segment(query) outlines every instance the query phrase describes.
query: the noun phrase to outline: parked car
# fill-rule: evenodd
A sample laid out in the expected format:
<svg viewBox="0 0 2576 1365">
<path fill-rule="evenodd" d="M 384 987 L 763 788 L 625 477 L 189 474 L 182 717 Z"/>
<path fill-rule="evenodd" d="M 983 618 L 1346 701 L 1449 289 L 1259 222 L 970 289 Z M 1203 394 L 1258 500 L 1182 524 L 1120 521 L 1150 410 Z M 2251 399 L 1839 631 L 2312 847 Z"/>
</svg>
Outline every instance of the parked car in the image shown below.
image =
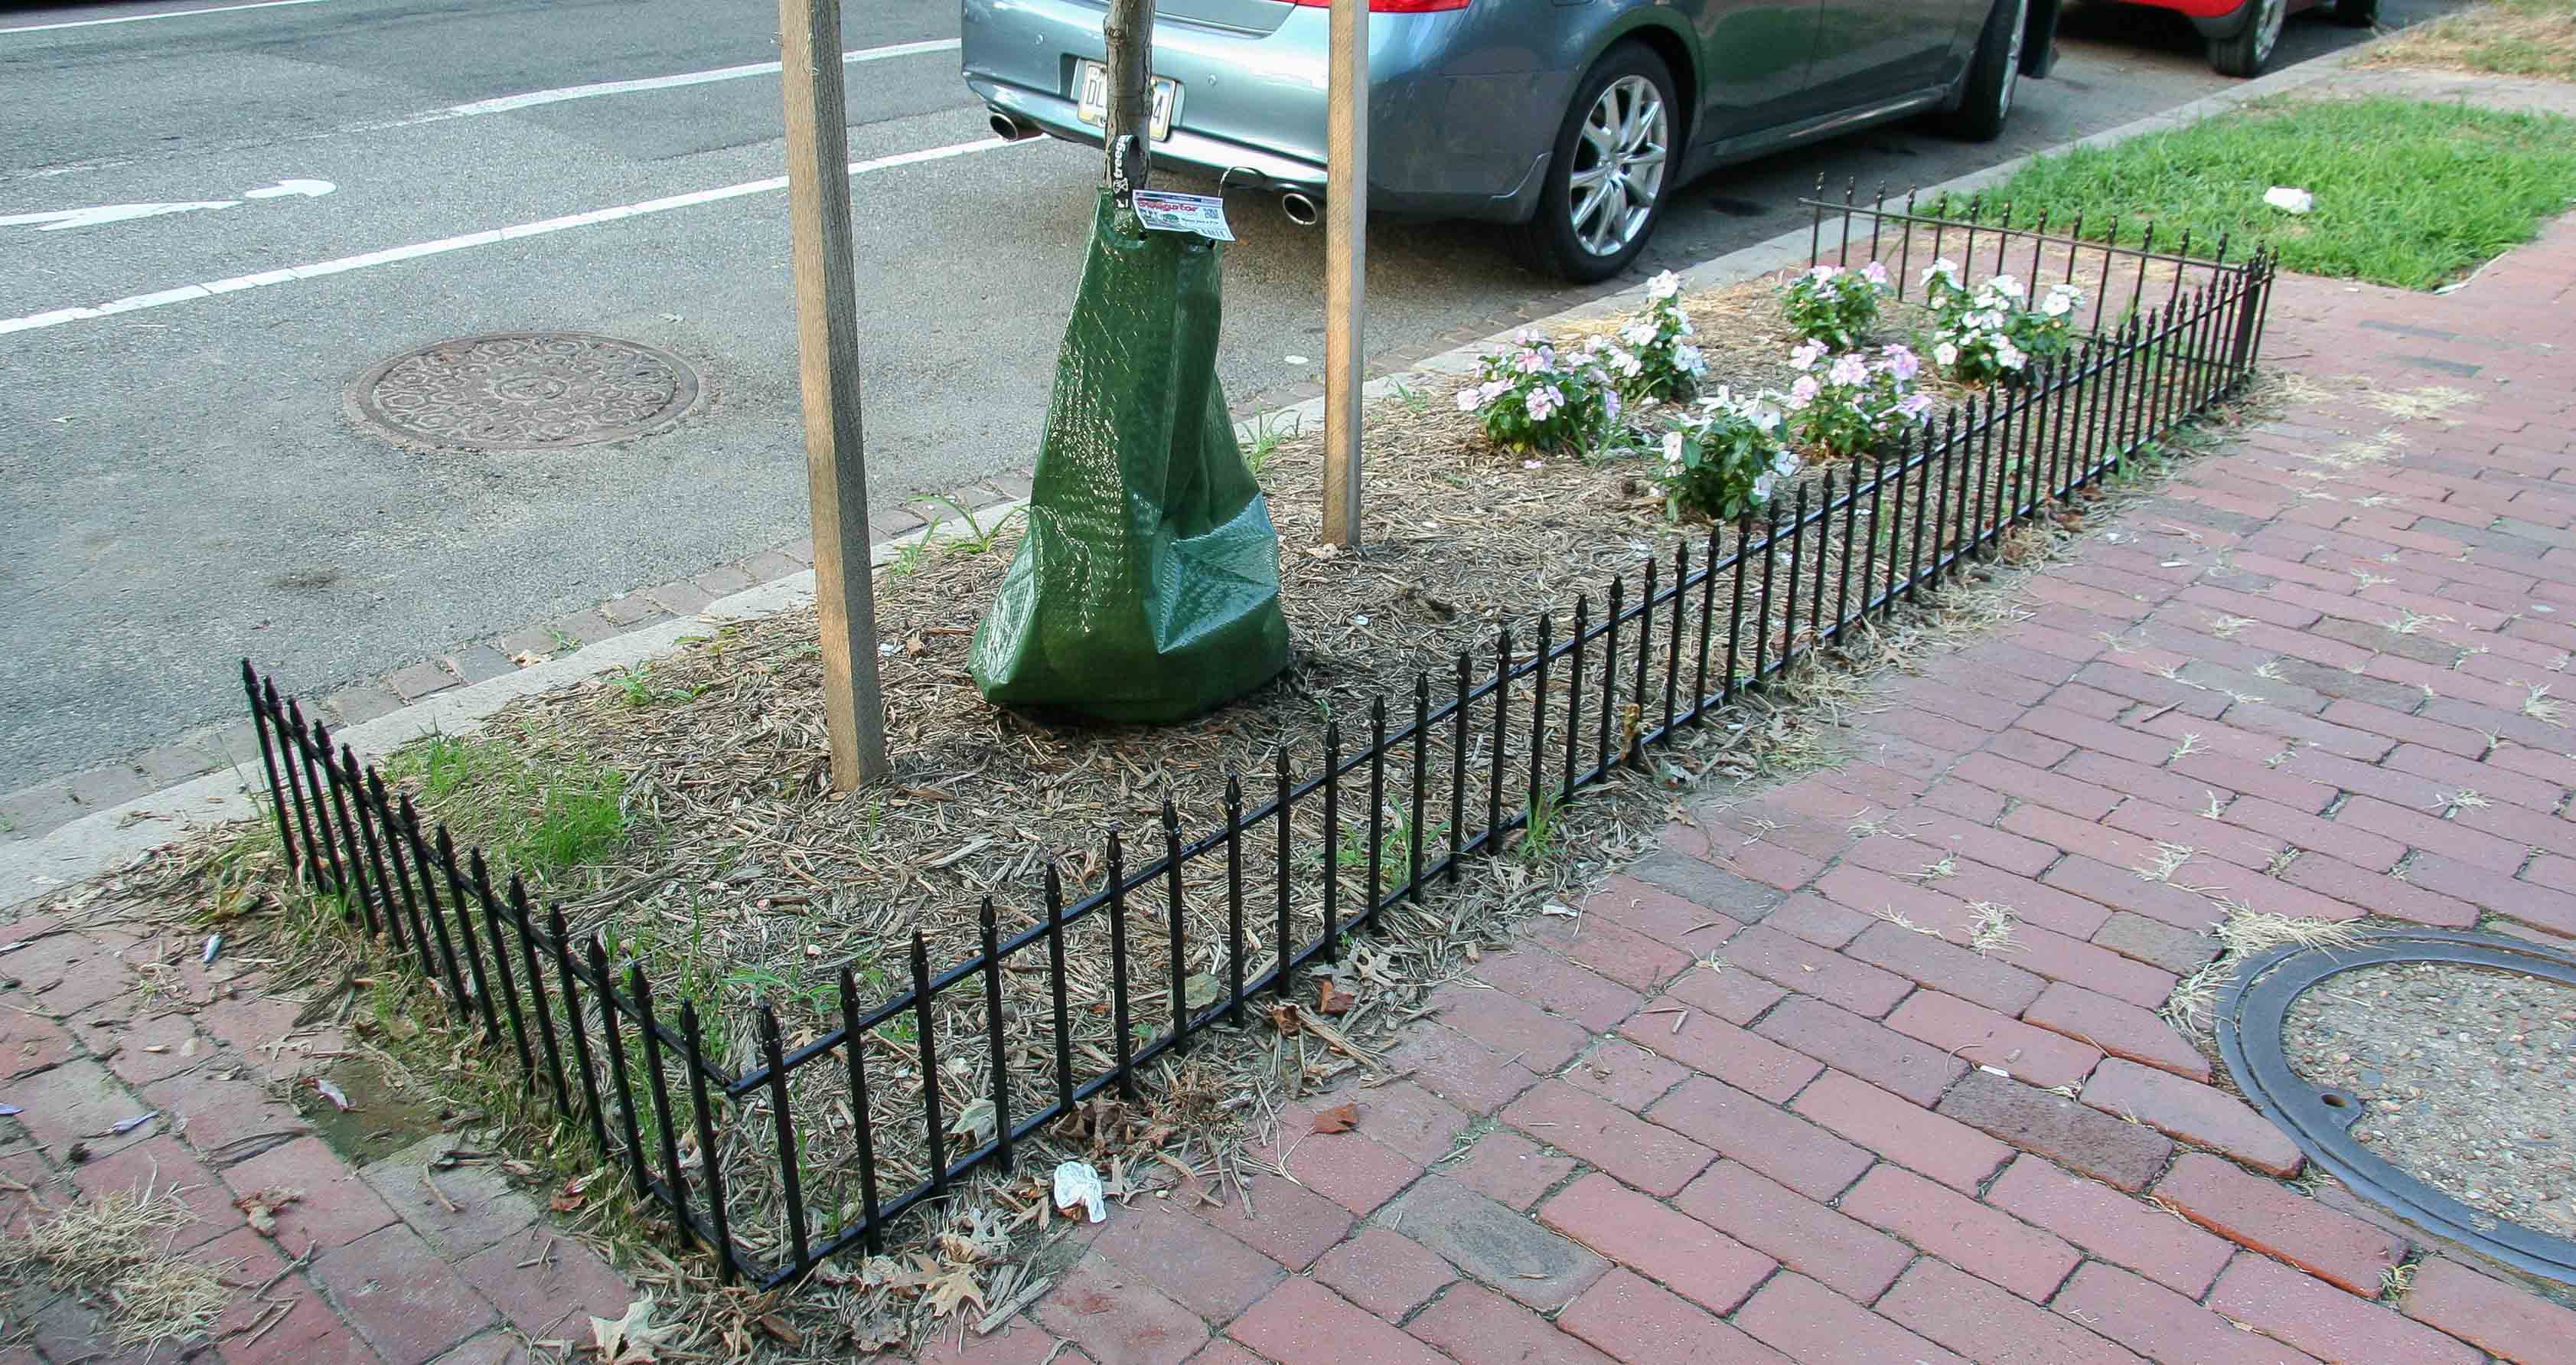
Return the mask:
<svg viewBox="0 0 2576 1365">
<path fill-rule="evenodd" d="M 2206 43 L 2210 63 L 2221 74 L 2246 78 L 2260 74 L 2269 64 L 2290 14 L 2324 7 L 2338 23 L 2366 28 L 2376 22 L 2379 0 L 2127 0 L 2134 3 L 2175 11 L 2189 19 Z"/>
<path fill-rule="evenodd" d="M 1370 0 L 1370 208 L 1403 215 L 1487 220 L 1504 224 L 1528 264 L 1576 281 L 1602 280 L 1628 265 L 1681 185 L 1721 165 L 1927 111 L 1962 138 L 1993 139 L 2005 125 L 2019 76 L 2046 74 L 2059 0 Z M 1314 222 L 1326 185 L 1327 0 L 1160 0 L 1153 37 L 1155 161 L 1196 168 L 1223 182 L 1276 192 L 1292 220 Z M 1047 134 L 1097 146 L 1105 92 L 1102 0 L 962 0 L 963 75 L 1005 137 Z"/>
</svg>

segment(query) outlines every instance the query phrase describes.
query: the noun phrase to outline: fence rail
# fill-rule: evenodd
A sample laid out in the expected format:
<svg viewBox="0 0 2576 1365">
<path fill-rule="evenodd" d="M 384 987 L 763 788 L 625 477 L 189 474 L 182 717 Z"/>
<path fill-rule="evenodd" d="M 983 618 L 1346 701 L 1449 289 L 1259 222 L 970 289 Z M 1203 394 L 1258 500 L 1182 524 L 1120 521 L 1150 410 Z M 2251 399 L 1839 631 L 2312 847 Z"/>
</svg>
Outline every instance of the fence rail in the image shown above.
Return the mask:
<svg viewBox="0 0 2576 1365">
<path fill-rule="evenodd" d="M 1872 258 L 1893 237 L 2032 246 L 2032 261 L 2099 254 L 2101 272 L 2168 265 L 2176 278 L 2158 305 L 2138 285 L 2126 315 L 2010 387 L 1981 394 L 1906 445 L 1823 475 L 1659 561 L 1611 579 L 1599 614 L 1584 595 L 1561 635 L 1552 614 L 1498 628 L 1489 660 L 1461 652 L 1439 682 L 1421 673 L 1397 724 L 1383 696 L 1371 707 L 1365 746 L 1349 750 L 1339 721 L 1326 726 L 1321 764 L 1302 778 L 1283 744 L 1258 805 L 1229 777 L 1221 820 L 1189 839 L 1168 797 L 1157 820 L 1158 855 L 1130 868 L 1124 830 L 1104 831 L 1105 883 L 1069 902 L 1056 864 L 1044 871 L 1042 920 L 1005 936 L 986 897 L 978 951 L 934 974 L 919 930 L 911 935 L 908 988 L 866 1003 L 848 965 L 838 969 L 832 1027 L 790 1049 L 771 1003 L 753 1012 L 758 1060 L 736 1071 L 716 1061 L 694 999 L 669 1024 L 639 963 L 620 984 L 601 936 L 576 941 L 559 907 L 536 908 L 518 874 L 497 883 L 484 854 L 423 823 L 412 802 L 245 660 L 241 669 L 285 862 L 418 970 L 487 1045 L 515 1057 L 523 1087 L 583 1129 L 684 1237 L 714 1252 L 720 1277 L 778 1285 L 851 1248 L 881 1249 L 890 1223 L 985 1165 L 1011 1169 L 1019 1143 L 1106 1090 L 1134 1100 L 1139 1070 L 1216 1026 L 1241 1027 L 1261 996 L 1285 997 L 1309 963 L 1336 960 L 1349 934 L 1376 932 L 1383 909 L 1458 878 L 1468 859 L 1499 854 L 1534 818 L 1664 742 L 1931 588 L 2052 502 L 2078 493 L 2245 381 L 2255 363 L 2274 265 L 2264 254 L 2231 265 L 1920 213 L 1871 204 L 1811 202 L 1821 261 L 1827 215 L 1840 215 L 1844 257 L 1863 230 Z M 817 1211 L 800 1151 L 817 1130 L 798 1113 L 790 1082 L 834 1090 L 851 1126 L 856 1197 Z M 1184 873 L 1222 870 L 1226 973 L 1217 999 L 1189 1004 Z M 864 1044 L 909 1024 L 898 1073 L 918 1067 L 922 1174 L 888 1189 L 881 1132 L 900 1089 Z M 1112 1051 L 1076 1043 L 1069 999 L 1068 937 L 1106 919 Z M 942 1072 L 940 1009 L 949 1011 L 949 1043 L 981 1052 L 992 1136 L 949 1146 L 957 1111 Z M 1045 981 L 1038 1075 L 1014 1064 L 1005 1029 L 1005 971 L 1038 971 Z M 1323 828 L 1320 921 L 1309 935 L 1292 909 L 1294 818 L 1319 804 Z M 775 1191 L 728 1190 L 724 1142 L 767 1127 Z M 781 1226 L 749 1239 L 736 1213 L 775 1197 Z M 1337 849 L 1364 826 L 1366 872 L 1347 886 Z M 1389 845 L 1389 770 L 1413 804 Z M 1247 937 L 1268 937 L 1271 960 L 1248 967 Z M 1266 835 L 1276 861 L 1263 869 L 1244 845 Z M 1135 1011 L 1160 996 L 1160 1016 L 1140 1029 Z M 1447 819 L 1435 842 L 1427 814 L 1444 803 Z M 1359 785 L 1366 814 L 1344 828 Z"/>
</svg>

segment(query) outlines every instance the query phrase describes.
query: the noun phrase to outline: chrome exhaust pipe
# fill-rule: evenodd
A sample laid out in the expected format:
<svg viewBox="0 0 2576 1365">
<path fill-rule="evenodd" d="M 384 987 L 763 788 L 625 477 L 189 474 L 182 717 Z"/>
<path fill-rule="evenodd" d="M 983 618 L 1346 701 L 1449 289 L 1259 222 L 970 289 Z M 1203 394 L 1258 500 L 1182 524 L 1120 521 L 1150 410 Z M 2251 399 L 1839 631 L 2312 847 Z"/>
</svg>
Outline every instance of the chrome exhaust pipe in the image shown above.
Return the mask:
<svg viewBox="0 0 2576 1365">
<path fill-rule="evenodd" d="M 1290 222 L 1301 227 L 1312 227 L 1320 223 L 1321 207 L 1317 200 L 1305 193 L 1291 190 L 1283 193 L 1280 200 L 1281 209 Z"/>
<path fill-rule="evenodd" d="M 990 129 L 997 138 L 1007 142 L 1015 142 L 1040 135 L 1040 131 L 1035 125 L 1012 113 L 997 108 L 990 111 L 989 122 Z"/>
</svg>

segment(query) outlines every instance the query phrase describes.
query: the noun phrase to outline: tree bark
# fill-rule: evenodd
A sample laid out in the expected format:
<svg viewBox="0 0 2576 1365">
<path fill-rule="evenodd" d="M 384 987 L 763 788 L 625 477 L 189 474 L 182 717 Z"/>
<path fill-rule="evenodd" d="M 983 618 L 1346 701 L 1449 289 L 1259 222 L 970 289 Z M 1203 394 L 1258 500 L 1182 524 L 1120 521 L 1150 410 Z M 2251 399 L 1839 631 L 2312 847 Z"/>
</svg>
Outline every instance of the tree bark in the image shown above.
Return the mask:
<svg viewBox="0 0 2576 1365">
<path fill-rule="evenodd" d="M 1128 192 L 1145 187 L 1151 152 L 1151 77 L 1154 0 L 1110 0 L 1104 23 L 1105 62 L 1108 87 L 1104 123 L 1104 179 L 1113 186 Z M 1122 138 L 1128 138 L 1129 164 L 1122 168 L 1118 163 Z"/>
</svg>

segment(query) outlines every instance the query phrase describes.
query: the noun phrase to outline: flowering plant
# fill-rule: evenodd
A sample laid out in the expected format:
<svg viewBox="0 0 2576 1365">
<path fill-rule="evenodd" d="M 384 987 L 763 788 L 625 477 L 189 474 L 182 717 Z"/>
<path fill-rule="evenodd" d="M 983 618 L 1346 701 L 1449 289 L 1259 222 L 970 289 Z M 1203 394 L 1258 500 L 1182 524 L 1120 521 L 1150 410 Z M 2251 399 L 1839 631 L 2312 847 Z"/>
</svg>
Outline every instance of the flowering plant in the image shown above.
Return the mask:
<svg viewBox="0 0 2576 1365">
<path fill-rule="evenodd" d="M 1841 266 L 1818 265 L 1791 279 L 1784 292 L 1784 315 L 1800 339 L 1820 342 L 1837 351 L 1860 347 L 1878 320 L 1881 297 L 1889 292 L 1889 272 L 1874 260 L 1857 272 Z"/>
<path fill-rule="evenodd" d="M 1600 439 L 1622 408 L 1612 373 L 1629 356 L 1595 338 L 1572 357 L 1561 355 L 1535 330 L 1525 329 L 1513 335 L 1513 348 L 1483 357 L 1478 384 L 1457 391 L 1458 410 L 1476 415 L 1488 437 L 1512 450 L 1584 449 Z"/>
<path fill-rule="evenodd" d="M 2070 283 L 2055 284 L 2032 308 L 2023 285 L 2013 276 L 1998 273 L 1973 291 L 1965 285 L 1954 263 L 1944 257 L 1923 271 L 1926 301 L 1935 312 L 1933 359 L 1956 378 L 1967 383 L 1991 382 L 2021 375 L 2033 361 L 2045 361 L 2064 353 L 2071 345 L 2072 315 L 2083 299 L 2083 291 Z"/>
<path fill-rule="evenodd" d="M 1698 414 L 1684 417 L 1664 438 L 1662 467 L 1659 479 L 1672 515 L 1690 513 L 1728 520 L 1765 505 L 1785 481 L 1796 473 L 1800 461 L 1780 440 L 1785 418 L 1774 393 L 1735 397 L 1723 387 L 1700 401 Z"/>
<path fill-rule="evenodd" d="M 1641 399 L 1677 399 L 1692 391 L 1707 366 L 1698 348 L 1686 340 L 1695 330 L 1679 303 L 1680 281 L 1672 271 L 1665 271 L 1651 278 L 1647 288 L 1648 302 L 1644 314 L 1618 332 L 1619 347 L 1611 349 L 1607 363 L 1624 394 Z"/>
<path fill-rule="evenodd" d="M 1798 440 L 1831 456 L 1847 456 L 1874 448 L 1901 429 L 1929 421 L 1935 404 L 1930 396 L 1912 390 L 1921 363 L 1913 351 L 1902 345 L 1880 347 L 1874 356 L 1856 351 L 1830 356 L 1822 342 L 1810 341 L 1794 350 L 1789 361 L 1801 374 L 1786 396 L 1790 427 Z"/>
</svg>

